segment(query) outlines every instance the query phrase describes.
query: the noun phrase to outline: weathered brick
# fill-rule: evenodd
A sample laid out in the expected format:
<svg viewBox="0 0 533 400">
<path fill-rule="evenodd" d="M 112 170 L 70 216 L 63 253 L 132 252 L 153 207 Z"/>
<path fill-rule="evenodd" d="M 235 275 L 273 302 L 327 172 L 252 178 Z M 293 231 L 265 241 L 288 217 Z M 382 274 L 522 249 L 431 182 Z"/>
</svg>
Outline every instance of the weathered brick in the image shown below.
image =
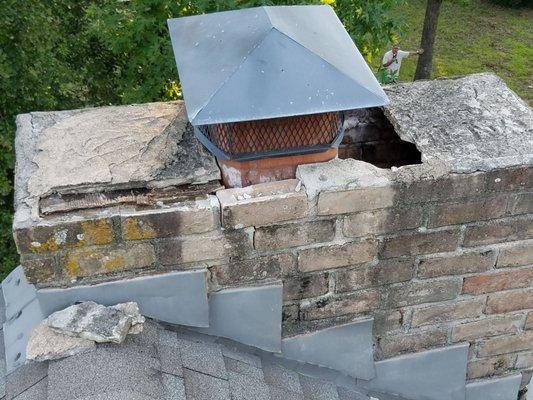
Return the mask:
<svg viewBox="0 0 533 400">
<path fill-rule="evenodd" d="M 222 222 L 224 227 L 231 228 L 238 228 L 250 226 L 261 226 L 274 224 L 278 222 L 300 219 L 307 215 L 308 203 L 306 192 L 299 189 L 300 185 L 297 179 L 288 180 L 254 185 L 243 188 L 226 189 L 216 192 L 222 208 Z"/>
<path fill-rule="evenodd" d="M 299 319 L 299 306 L 296 304 L 290 304 L 286 305 L 283 305 L 282 312 L 282 322 L 285 323 L 293 323 L 298 321 Z"/>
<path fill-rule="evenodd" d="M 527 317 L 524 329 L 529 330 L 529 329 L 533 329 L 533 311 L 530 311 L 527 316 Z"/>
<path fill-rule="evenodd" d="M 410 305 L 443 301 L 453 299 L 460 293 L 461 287 L 461 279 L 443 279 L 439 280 L 416 282 L 410 282 L 397 284 L 388 288 L 385 294 L 386 299 L 384 305 L 388 308 L 395 308 Z"/>
<path fill-rule="evenodd" d="M 427 232 L 402 235 L 386 239 L 383 246 L 382 257 L 387 258 L 398 257 L 408 255 L 428 254 L 451 251 L 457 248 L 459 237 L 459 230 L 446 230 L 448 231 Z"/>
<path fill-rule="evenodd" d="M 260 257 L 248 260 L 237 261 L 233 261 L 227 264 L 216 265 L 211 268 L 212 273 L 220 285 L 227 285 L 241 282 L 245 282 L 266 279 L 279 278 L 283 275 L 284 271 L 290 271 L 294 262 L 291 254 L 286 253 L 276 255 Z"/>
<path fill-rule="evenodd" d="M 202 236 L 193 236 L 163 241 L 159 245 L 160 260 L 163 265 L 173 265 L 200 261 L 235 258 L 236 259 L 243 258 L 252 251 L 252 241 L 250 236 L 246 230 L 235 230 L 231 231 L 223 231 L 208 235 Z"/>
<path fill-rule="evenodd" d="M 476 321 L 461 324 L 453 327 L 452 332 L 452 342 L 466 341 L 474 339 L 493 336 L 510 333 L 514 333 L 518 331 L 522 323 L 523 316 L 518 314 L 516 315 L 502 315 L 489 317 Z"/>
<path fill-rule="evenodd" d="M 526 189 L 533 187 L 533 168 L 529 166 L 523 166 L 525 167 L 512 168 L 492 171 L 486 174 L 486 186 L 488 191 L 514 191 Z"/>
<path fill-rule="evenodd" d="M 325 273 L 319 273 L 317 274 L 288 278 L 283 280 L 283 297 L 285 301 L 290 300 L 296 300 L 315 297 L 322 295 L 328 292 L 329 282 L 329 274 Z"/>
<path fill-rule="evenodd" d="M 447 333 L 445 329 L 438 328 L 426 331 L 399 335 L 386 335 L 379 339 L 379 346 L 381 350 L 380 355 L 384 358 L 389 358 L 404 353 L 411 353 L 434 347 L 446 345 Z"/>
<path fill-rule="evenodd" d="M 533 267 L 525 269 L 515 270 L 497 273 L 489 273 L 480 275 L 465 277 L 463 287 L 463 293 L 472 294 L 481 294 L 495 292 L 504 290 L 522 288 L 530 286 L 533 282 Z"/>
<path fill-rule="evenodd" d="M 373 324 L 373 334 L 376 336 L 381 336 L 385 333 L 396 331 L 402 327 L 403 321 L 404 316 L 402 310 L 389 310 L 385 311 L 375 311 L 373 314 L 374 319 Z"/>
<path fill-rule="evenodd" d="M 119 271 L 136 269 L 153 266 L 156 260 L 155 252 L 153 246 L 148 243 L 138 243 L 133 245 L 116 248 L 106 248 L 92 249 L 72 250 L 67 253 L 64 268 L 65 275 L 69 278 L 75 278 L 115 272 Z"/>
<path fill-rule="evenodd" d="M 533 287 L 526 290 L 510 291 L 490 294 L 487 299 L 487 303 L 486 312 L 490 314 L 497 313 L 502 313 L 524 309 L 533 308 Z"/>
<path fill-rule="evenodd" d="M 219 225 L 219 207 L 216 198 L 205 199 L 194 202 L 185 202 L 168 208 L 137 212 L 133 215 L 125 216 L 121 217 L 121 223 L 122 237 L 126 240 L 134 240 L 160 238 L 183 235 L 207 232 L 217 229 Z"/>
<path fill-rule="evenodd" d="M 516 356 L 507 354 L 494 357 L 473 360 L 468 362 L 467 371 L 467 375 L 468 379 L 474 379 L 488 377 L 503 374 L 513 367 Z"/>
<path fill-rule="evenodd" d="M 466 197 L 475 197 L 484 193 L 485 189 L 485 173 L 476 173 L 474 174 L 453 174 L 444 176 L 436 180 L 429 179 L 410 182 L 406 185 L 402 191 L 401 202 L 412 203 L 445 200 L 449 200 Z"/>
<path fill-rule="evenodd" d="M 468 247 L 478 246 L 528 239 L 533 237 L 533 219 L 512 219 L 514 220 L 501 221 L 497 221 L 481 225 L 467 227 L 465 234 L 464 245 Z"/>
<path fill-rule="evenodd" d="M 329 269 L 358 264 L 373 260 L 377 253 L 377 242 L 372 240 L 368 240 L 360 242 L 353 242 L 340 245 L 335 245 L 304 249 L 299 251 L 298 260 L 298 267 L 302 272 L 306 272 Z"/>
<path fill-rule="evenodd" d="M 507 249 L 502 249 L 499 254 L 496 266 L 499 268 L 502 267 L 515 267 L 528 265 L 533 263 L 533 244 L 519 247 L 515 247 Z"/>
<path fill-rule="evenodd" d="M 311 222 L 299 223 L 293 223 L 281 225 L 275 225 L 257 228 L 254 237 L 254 245 L 257 250 L 271 250 L 295 247 L 305 245 L 328 242 L 334 239 L 335 233 L 335 220 L 320 220 Z"/>
<path fill-rule="evenodd" d="M 422 224 L 423 212 L 422 208 L 418 207 L 410 207 L 406 209 L 399 209 L 393 208 L 369 211 L 347 215 L 344 219 L 343 234 L 348 237 L 359 237 L 386 233 L 401 230 L 418 228 Z"/>
<path fill-rule="evenodd" d="M 482 357 L 504 354 L 533 349 L 533 331 L 528 331 L 510 336 L 503 336 L 487 339 L 480 343 L 478 350 L 478 355 Z"/>
<path fill-rule="evenodd" d="M 528 353 L 524 353 L 518 354 L 515 367 L 517 369 L 524 369 L 533 367 L 533 352 L 526 352 Z"/>
<path fill-rule="evenodd" d="M 51 257 L 43 257 L 45 258 L 31 259 L 26 259 L 22 258 L 21 265 L 24 271 L 24 274 L 29 282 L 35 284 L 41 284 L 41 285 L 53 282 L 55 279 L 55 274 L 54 259 Z"/>
<path fill-rule="evenodd" d="M 50 222 L 46 225 L 39 225 L 24 229 L 15 230 L 14 235 L 19 253 L 39 253 L 54 252 L 61 249 L 72 248 L 77 248 L 92 245 L 105 245 L 113 243 L 115 239 L 110 219 L 96 219 L 74 222 Z"/>
<path fill-rule="evenodd" d="M 473 298 L 471 299 L 463 300 L 447 304 L 440 304 L 428 307 L 416 309 L 413 312 L 411 326 L 416 327 L 429 324 L 439 324 L 439 323 L 459 320 L 467 318 L 474 318 L 482 315 L 485 302 L 485 298 Z"/>
<path fill-rule="evenodd" d="M 513 215 L 529 214 L 533 214 L 533 193 L 526 193 L 517 195 L 516 196 L 510 208 Z"/>
<path fill-rule="evenodd" d="M 354 315 L 368 312 L 379 307 L 379 293 L 375 290 L 365 290 L 367 291 L 362 291 L 338 298 L 333 298 L 321 299 L 308 305 L 305 309 L 302 306 L 301 313 L 302 318 L 306 320 L 312 320 L 336 317 L 346 315 Z"/>
<path fill-rule="evenodd" d="M 321 192 L 318 199 L 317 213 L 320 215 L 327 215 L 351 213 L 375 209 L 391 207 L 394 203 L 396 192 L 394 188 L 390 186 L 372 187 L 341 191 Z"/>
<path fill-rule="evenodd" d="M 430 258 L 421 260 L 418 269 L 418 276 L 421 278 L 431 278 L 449 275 L 459 275 L 477 272 L 484 272 L 491 268 L 494 262 L 494 252 L 490 251 L 479 253 L 467 253 L 456 256 L 434 258 Z"/>
<path fill-rule="evenodd" d="M 377 265 L 361 267 L 349 270 L 343 270 L 336 273 L 336 292 L 348 292 L 373 286 L 377 286 L 410 280 L 412 277 L 414 264 L 412 259 L 391 259 L 380 261 Z"/>
<path fill-rule="evenodd" d="M 487 198 L 475 201 L 455 203 L 451 204 L 441 204 L 437 205 L 428 222 L 428 227 L 435 227 L 460 224 L 470 222 L 499 218 L 505 214 L 507 206 L 507 198 L 502 196 L 494 198 Z"/>
</svg>

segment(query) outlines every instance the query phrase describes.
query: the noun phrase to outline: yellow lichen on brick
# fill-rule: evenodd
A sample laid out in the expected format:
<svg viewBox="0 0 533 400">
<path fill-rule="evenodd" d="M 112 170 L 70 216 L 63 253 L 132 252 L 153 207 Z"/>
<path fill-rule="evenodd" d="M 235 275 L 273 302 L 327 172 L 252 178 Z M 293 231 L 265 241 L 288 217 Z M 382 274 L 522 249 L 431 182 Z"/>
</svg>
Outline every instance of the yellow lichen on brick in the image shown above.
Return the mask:
<svg viewBox="0 0 533 400">
<path fill-rule="evenodd" d="M 59 248 L 59 244 L 56 239 L 57 238 L 53 237 L 44 242 L 31 242 L 29 248 L 29 250 L 33 253 L 41 253 L 57 251 Z"/>
<path fill-rule="evenodd" d="M 136 240 L 151 239 L 156 237 L 156 233 L 153 228 L 145 223 L 134 218 L 126 218 L 123 222 L 123 236 L 125 240 Z"/>
<path fill-rule="evenodd" d="M 80 272 L 80 266 L 77 260 L 69 257 L 69 258 L 66 263 L 65 268 L 67 275 L 71 278 L 73 278 L 79 276 Z"/>
<path fill-rule="evenodd" d="M 79 245 L 90 244 L 99 245 L 103 245 L 112 243 L 114 239 L 114 234 L 110 222 L 107 220 L 97 220 L 95 221 L 85 221 L 81 222 L 82 234 Z"/>
<path fill-rule="evenodd" d="M 125 260 L 123 256 L 116 256 L 106 261 L 104 261 L 103 265 L 105 270 L 107 271 L 111 271 L 124 268 L 125 266 Z"/>
</svg>

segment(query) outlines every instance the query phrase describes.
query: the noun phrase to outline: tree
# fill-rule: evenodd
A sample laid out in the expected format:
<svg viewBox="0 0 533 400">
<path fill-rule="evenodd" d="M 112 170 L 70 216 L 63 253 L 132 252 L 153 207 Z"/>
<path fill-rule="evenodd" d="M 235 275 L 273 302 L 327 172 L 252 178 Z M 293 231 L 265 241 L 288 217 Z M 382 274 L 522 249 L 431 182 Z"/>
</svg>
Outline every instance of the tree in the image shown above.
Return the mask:
<svg viewBox="0 0 533 400">
<path fill-rule="evenodd" d="M 441 6 L 443 0 L 427 0 L 426 10 L 420 47 L 425 50 L 419 57 L 414 79 L 416 80 L 423 79 L 429 79 L 431 74 L 435 40 L 437 31 L 438 18 Z"/>
</svg>

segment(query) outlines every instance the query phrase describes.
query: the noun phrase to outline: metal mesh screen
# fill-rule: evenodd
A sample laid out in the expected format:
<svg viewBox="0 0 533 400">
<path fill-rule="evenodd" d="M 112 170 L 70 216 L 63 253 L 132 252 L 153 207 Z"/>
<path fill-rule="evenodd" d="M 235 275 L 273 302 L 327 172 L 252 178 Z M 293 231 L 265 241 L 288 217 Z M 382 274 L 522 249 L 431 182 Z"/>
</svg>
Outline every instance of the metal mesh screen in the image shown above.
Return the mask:
<svg viewBox="0 0 533 400">
<path fill-rule="evenodd" d="M 210 125 L 198 127 L 201 133 L 215 146 L 229 157 L 237 159 L 241 156 L 253 154 L 257 157 L 265 156 L 273 153 L 281 154 L 297 153 L 304 149 L 317 149 L 329 147 L 341 132 L 343 123 L 342 113 L 336 112 L 279 118 Z"/>
</svg>

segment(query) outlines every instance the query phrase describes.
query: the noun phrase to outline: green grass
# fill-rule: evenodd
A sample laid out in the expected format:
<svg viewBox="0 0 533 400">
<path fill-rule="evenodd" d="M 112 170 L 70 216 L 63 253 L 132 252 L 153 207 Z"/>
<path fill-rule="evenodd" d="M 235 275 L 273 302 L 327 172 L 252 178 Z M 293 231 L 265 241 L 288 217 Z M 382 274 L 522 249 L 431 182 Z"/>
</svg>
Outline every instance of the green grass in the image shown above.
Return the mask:
<svg viewBox="0 0 533 400">
<path fill-rule="evenodd" d="M 502 77 L 511 88 L 530 104 L 533 104 L 533 29 L 531 29 L 533 18 L 533 9 L 512 9 L 493 5 L 483 0 L 470 0 L 466 6 L 445 0 L 441 8 L 433 64 L 434 77 L 466 75 L 471 73 L 491 71 Z M 425 10 L 426 0 L 409 0 L 397 10 L 406 20 L 408 28 L 401 39 L 401 48 L 406 50 L 417 49 L 419 45 Z M 409 81 L 413 79 L 417 61 L 416 56 L 403 61 L 400 80 Z M 375 59 L 373 64 L 376 68 L 380 62 Z"/>
</svg>

